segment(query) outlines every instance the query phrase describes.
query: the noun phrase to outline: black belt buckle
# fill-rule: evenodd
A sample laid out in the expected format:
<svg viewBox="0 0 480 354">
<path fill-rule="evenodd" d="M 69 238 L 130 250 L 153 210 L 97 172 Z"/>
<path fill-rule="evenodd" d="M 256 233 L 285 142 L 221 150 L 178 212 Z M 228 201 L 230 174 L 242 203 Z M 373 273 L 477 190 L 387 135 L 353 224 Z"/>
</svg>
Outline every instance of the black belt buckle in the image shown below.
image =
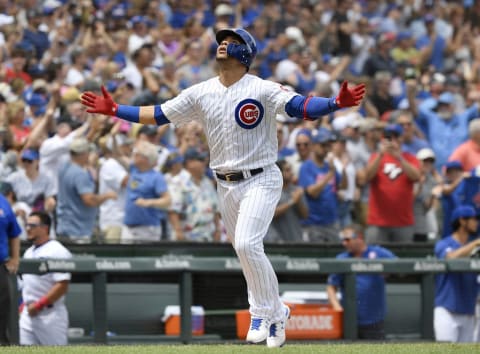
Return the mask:
<svg viewBox="0 0 480 354">
<path fill-rule="evenodd" d="M 224 176 L 225 180 L 228 182 L 238 181 L 239 179 L 239 174 L 235 172 L 230 172 L 232 173 L 226 173 Z"/>
</svg>

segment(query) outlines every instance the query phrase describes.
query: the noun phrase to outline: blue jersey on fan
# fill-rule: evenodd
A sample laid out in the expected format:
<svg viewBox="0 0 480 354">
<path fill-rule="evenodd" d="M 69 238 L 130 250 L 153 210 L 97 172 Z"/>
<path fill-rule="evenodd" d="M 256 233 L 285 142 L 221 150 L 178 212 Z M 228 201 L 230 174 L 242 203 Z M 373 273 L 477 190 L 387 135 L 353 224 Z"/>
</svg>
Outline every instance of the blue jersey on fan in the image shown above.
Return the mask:
<svg viewBox="0 0 480 354">
<path fill-rule="evenodd" d="M 155 199 L 161 197 L 167 190 L 167 185 L 163 174 L 152 169 L 144 172 L 139 171 L 136 167 L 132 166 L 130 170 L 130 176 L 127 187 L 125 213 L 124 223 L 129 226 L 159 226 L 162 220 L 166 218 L 166 212 L 160 209 L 152 207 L 145 208 L 135 205 L 135 201 L 139 198 L 150 199 Z"/>
<path fill-rule="evenodd" d="M 342 176 L 338 173 L 336 171 L 334 177 L 329 181 L 327 183 L 324 188 L 317 197 L 313 197 L 307 194 L 306 198 L 309 210 L 309 214 L 306 220 L 304 220 L 303 225 L 329 225 L 335 223 L 338 219 L 337 195 L 336 193 Z M 300 167 L 298 184 L 302 187 L 305 188 L 316 183 L 327 175 L 329 170 L 329 165 L 325 162 L 322 166 L 318 166 L 315 162 L 310 159 L 304 162 Z"/>
<path fill-rule="evenodd" d="M 464 179 L 458 188 L 458 195 L 460 203 L 464 205 L 469 205 L 475 208 L 476 213 L 480 215 L 480 175 L 478 175 L 474 169 L 471 176 Z M 479 224 L 478 230 L 480 233 L 480 222 Z"/>
<path fill-rule="evenodd" d="M 356 277 L 357 316 L 358 325 L 368 325 L 383 322 L 386 314 L 386 304 L 385 281 L 382 274 L 368 274 L 358 273 Z M 366 259 L 380 259 L 397 258 L 392 252 L 382 247 L 373 245 L 368 245 L 361 258 Z M 344 274 L 331 274 L 328 278 L 327 283 L 341 289 L 342 295 L 342 303 L 347 296 L 344 290 Z M 341 259 L 353 258 L 352 254 L 348 252 L 339 253 L 336 258 Z"/>
<path fill-rule="evenodd" d="M 478 289 L 477 278 L 477 274 L 470 272 L 463 272 L 459 273 L 444 273 L 435 275 L 435 306 L 444 308 L 453 313 L 462 314 L 474 315 Z M 451 236 L 437 242 L 435 246 L 435 254 L 437 258 L 445 260 L 447 253 L 464 246 Z M 471 237 L 469 242 L 475 238 Z"/>
<path fill-rule="evenodd" d="M 452 234 L 453 230 L 451 224 L 451 217 L 454 209 L 461 204 L 462 204 L 461 199 L 461 186 L 464 181 L 462 181 L 458 187 L 449 195 L 442 195 L 440 200 L 442 208 L 443 218 L 442 234 L 442 238 L 445 238 Z"/>
</svg>

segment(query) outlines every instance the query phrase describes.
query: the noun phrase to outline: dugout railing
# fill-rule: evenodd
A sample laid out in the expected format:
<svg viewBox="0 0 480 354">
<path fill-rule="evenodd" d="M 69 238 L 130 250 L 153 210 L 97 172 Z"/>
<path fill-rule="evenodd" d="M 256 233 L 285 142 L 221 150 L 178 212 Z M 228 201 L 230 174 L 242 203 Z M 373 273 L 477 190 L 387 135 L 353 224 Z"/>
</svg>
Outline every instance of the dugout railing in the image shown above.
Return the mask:
<svg viewBox="0 0 480 354">
<path fill-rule="evenodd" d="M 21 260 L 19 273 L 43 274 L 47 272 L 67 272 L 86 275 L 88 280 L 92 285 L 93 313 L 93 342 L 108 344 L 107 329 L 107 274 L 144 274 L 148 273 L 169 274 L 168 279 L 176 279 L 179 286 L 179 302 L 181 314 L 180 323 L 180 334 L 177 340 L 186 344 L 200 339 L 192 337 L 191 328 L 192 320 L 191 307 L 196 274 L 237 274 L 241 272 L 240 264 L 236 258 L 224 257 L 204 258 L 165 256 L 164 257 L 112 258 L 76 257 L 70 260 Z M 273 267 L 278 275 L 314 275 L 324 275 L 332 273 L 345 273 L 345 289 L 348 296 L 344 301 L 343 339 L 352 340 L 357 338 L 356 314 L 355 277 L 357 273 L 373 273 L 413 275 L 419 279 L 421 292 L 421 338 L 429 340 L 433 339 L 434 274 L 444 272 L 480 272 L 480 259 L 439 260 L 432 258 L 375 260 L 353 259 L 337 260 L 337 259 L 275 257 L 271 259 Z M 11 333 L 12 342 L 18 342 L 18 314 L 14 300 Z"/>
</svg>

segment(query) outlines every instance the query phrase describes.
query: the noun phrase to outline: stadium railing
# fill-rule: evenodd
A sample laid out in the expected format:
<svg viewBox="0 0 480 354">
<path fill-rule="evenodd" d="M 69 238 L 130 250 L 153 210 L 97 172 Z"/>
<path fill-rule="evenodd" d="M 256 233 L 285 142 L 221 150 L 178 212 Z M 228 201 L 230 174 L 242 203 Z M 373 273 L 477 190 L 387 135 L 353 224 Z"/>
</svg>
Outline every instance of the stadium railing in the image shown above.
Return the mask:
<svg viewBox="0 0 480 354">
<path fill-rule="evenodd" d="M 180 329 L 179 341 L 186 344 L 194 341 L 191 331 L 192 318 L 191 309 L 195 274 L 240 273 L 241 267 L 238 259 L 231 257 L 193 258 L 195 257 L 169 256 L 159 257 L 116 258 L 77 257 L 67 260 L 50 259 L 34 260 L 21 260 L 19 273 L 44 274 L 48 272 L 66 272 L 90 275 L 92 286 L 94 343 L 108 343 L 107 330 L 107 274 L 144 273 L 161 273 L 175 275 L 179 285 Z M 384 260 L 347 259 L 343 260 L 320 258 L 295 258 L 278 256 L 271 259 L 273 267 L 278 275 L 302 275 L 309 274 L 314 275 L 340 273 L 345 274 L 345 291 L 349 296 L 345 299 L 344 306 L 343 334 L 345 339 L 352 340 L 357 338 L 356 299 L 355 276 L 359 273 L 408 274 L 420 277 L 422 323 L 420 336 L 424 339 L 433 339 L 434 274 L 445 272 L 480 272 L 480 259 L 439 260 L 432 258 L 390 259 Z M 14 332 L 18 326 L 14 323 L 12 328 Z M 16 308 L 11 312 L 19 316 Z"/>
</svg>

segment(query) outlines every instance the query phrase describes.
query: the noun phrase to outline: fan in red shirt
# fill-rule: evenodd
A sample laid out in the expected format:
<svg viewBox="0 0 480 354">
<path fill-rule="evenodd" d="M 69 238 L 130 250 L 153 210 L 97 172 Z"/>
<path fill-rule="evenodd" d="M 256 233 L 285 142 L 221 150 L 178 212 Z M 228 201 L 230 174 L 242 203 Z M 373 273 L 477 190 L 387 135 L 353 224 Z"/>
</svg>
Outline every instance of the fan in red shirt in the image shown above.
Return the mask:
<svg viewBox="0 0 480 354">
<path fill-rule="evenodd" d="M 401 142 L 403 130 L 401 126 L 396 124 L 385 126 L 383 138 L 380 144 L 379 151 L 372 155 L 366 168 L 366 176 L 370 184 L 370 191 L 367 221 L 368 226 L 366 238 L 368 243 L 395 242 L 409 242 L 413 240 L 414 217 L 413 213 L 414 195 L 414 183 L 420 179 L 420 164 L 414 155 L 401 151 Z"/>
<path fill-rule="evenodd" d="M 19 78 L 23 80 L 28 86 L 32 83 L 32 79 L 28 73 L 24 71 L 25 66 L 27 61 L 27 51 L 20 47 L 15 47 L 11 53 L 11 61 L 10 59 L 11 66 L 5 69 L 5 81 L 10 82 L 15 78 Z"/>
</svg>

